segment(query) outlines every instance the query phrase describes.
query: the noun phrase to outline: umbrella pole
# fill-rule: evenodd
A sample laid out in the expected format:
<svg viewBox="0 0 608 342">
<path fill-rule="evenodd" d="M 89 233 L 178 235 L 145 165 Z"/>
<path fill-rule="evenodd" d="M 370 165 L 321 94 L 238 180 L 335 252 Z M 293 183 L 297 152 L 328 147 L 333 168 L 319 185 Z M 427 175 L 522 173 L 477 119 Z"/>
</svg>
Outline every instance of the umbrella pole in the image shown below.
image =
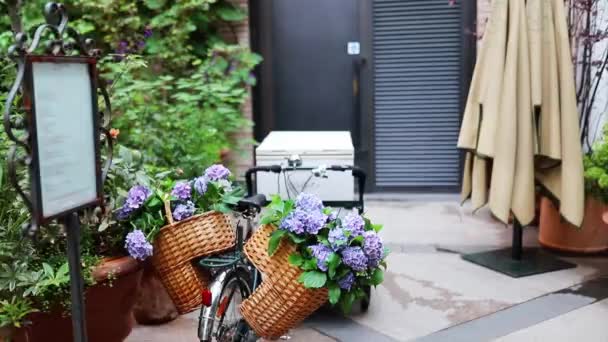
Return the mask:
<svg viewBox="0 0 608 342">
<path fill-rule="evenodd" d="M 523 249 L 522 244 L 523 246 L 523 228 L 520 222 L 514 217 L 513 224 L 513 230 L 512 249 L 511 253 L 514 260 L 522 260 Z"/>
</svg>

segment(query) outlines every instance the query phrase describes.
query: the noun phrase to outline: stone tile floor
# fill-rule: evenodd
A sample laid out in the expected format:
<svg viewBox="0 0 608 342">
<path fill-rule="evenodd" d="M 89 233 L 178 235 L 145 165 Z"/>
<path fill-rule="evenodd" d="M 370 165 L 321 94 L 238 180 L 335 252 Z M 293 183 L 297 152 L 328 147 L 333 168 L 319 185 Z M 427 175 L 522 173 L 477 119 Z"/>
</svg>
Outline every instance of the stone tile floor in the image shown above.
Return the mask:
<svg viewBox="0 0 608 342">
<path fill-rule="evenodd" d="M 374 290 L 369 311 L 344 318 L 337 314 L 322 312 L 291 332 L 290 341 L 350 341 L 413 340 L 517 305 L 547 294 L 608 274 L 608 257 L 567 258 L 577 264 L 577 268 L 516 279 L 495 272 L 460 259 L 460 254 L 507 247 L 511 244 L 511 229 L 495 221 L 484 208 L 473 215 L 467 206 L 460 207 L 455 197 L 423 199 L 406 198 L 395 201 L 372 200 L 368 202 L 367 212 L 372 220 L 384 224 L 383 238 L 392 251 L 388 259 L 389 268 L 383 285 Z M 518 331 L 513 331 L 500 338 L 500 341 L 534 341 L 543 339 L 569 341 L 574 328 L 587 337 L 584 341 L 608 341 L 608 327 L 605 322 L 608 302 L 601 301 Z M 127 341 L 133 342 L 196 341 L 196 328 L 197 312 L 179 318 L 169 324 L 157 327 L 136 327 Z M 525 228 L 524 245 L 536 247 L 536 228 Z"/>
</svg>

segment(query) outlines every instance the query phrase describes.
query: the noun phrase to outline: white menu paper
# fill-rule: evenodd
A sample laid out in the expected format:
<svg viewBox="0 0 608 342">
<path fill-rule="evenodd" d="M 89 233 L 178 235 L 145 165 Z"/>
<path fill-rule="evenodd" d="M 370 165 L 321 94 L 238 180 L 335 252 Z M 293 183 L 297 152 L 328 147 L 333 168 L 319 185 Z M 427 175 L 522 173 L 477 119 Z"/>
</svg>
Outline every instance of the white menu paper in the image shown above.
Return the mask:
<svg viewBox="0 0 608 342">
<path fill-rule="evenodd" d="M 33 62 L 32 66 L 38 153 L 42 207 L 43 217 L 49 217 L 94 201 L 97 196 L 96 182 L 95 135 L 93 129 L 93 115 L 91 82 L 88 64 L 76 63 Z"/>
</svg>

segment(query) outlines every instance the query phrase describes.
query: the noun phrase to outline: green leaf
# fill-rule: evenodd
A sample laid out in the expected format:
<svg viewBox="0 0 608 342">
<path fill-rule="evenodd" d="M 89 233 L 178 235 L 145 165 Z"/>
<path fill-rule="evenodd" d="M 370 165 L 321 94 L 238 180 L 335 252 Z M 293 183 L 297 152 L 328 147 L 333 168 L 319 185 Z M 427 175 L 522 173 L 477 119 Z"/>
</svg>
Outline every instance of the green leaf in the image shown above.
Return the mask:
<svg viewBox="0 0 608 342">
<path fill-rule="evenodd" d="M 355 297 L 354 293 L 350 292 L 346 292 L 340 296 L 340 305 L 342 312 L 346 315 L 350 313 L 352 309 L 353 302 L 355 301 Z"/>
<path fill-rule="evenodd" d="M 165 3 L 165 0 L 144 0 L 145 4 L 148 8 L 153 10 L 157 10 L 163 7 Z"/>
<path fill-rule="evenodd" d="M 56 278 L 60 278 L 65 276 L 67 275 L 69 271 L 69 267 L 68 263 L 65 263 L 61 265 L 61 266 L 58 270 L 56 276 Z"/>
<path fill-rule="evenodd" d="M 330 304 L 331 303 L 333 305 L 337 304 L 340 298 L 341 294 L 341 290 L 339 286 L 335 283 L 332 283 L 329 287 L 329 292 L 328 290 Z"/>
<path fill-rule="evenodd" d="M 279 244 L 282 238 L 286 233 L 286 231 L 282 230 L 276 230 L 271 234 L 270 239 L 268 245 L 268 255 L 271 256 L 275 253 L 279 246 Z"/>
<path fill-rule="evenodd" d="M 379 232 L 383 229 L 383 225 L 379 224 L 372 224 L 372 227 L 375 232 Z"/>
<path fill-rule="evenodd" d="M 328 270 L 328 275 L 332 280 L 335 276 L 337 267 L 340 265 L 340 257 L 335 253 L 331 253 L 327 260 Z"/>
<path fill-rule="evenodd" d="M 307 271 L 317 270 L 317 260 L 316 258 L 312 258 L 310 259 L 306 259 L 300 267 L 304 270 Z"/>
<path fill-rule="evenodd" d="M 42 266 L 47 277 L 54 277 L 54 273 L 53 269 L 49 264 L 45 263 L 43 263 Z"/>
<path fill-rule="evenodd" d="M 351 241 L 354 242 L 363 243 L 364 239 L 364 237 L 362 236 L 358 236 L 356 237 Z"/>
<path fill-rule="evenodd" d="M 371 284 L 375 286 L 376 286 L 382 283 L 384 279 L 384 273 L 380 268 L 376 268 L 373 273 L 371 277 Z"/>
<path fill-rule="evenodd" d="M 268 224 L 272 224 L 279 221 L 277 217 L 274 215 L 265 215 L 260 219 L 259 224 L 264 225 Z"/>
<path fill-rule="evenodd" d="M 307 288 L 320 288 L 324 286 L 327 280 L 327 274 L 317 271 L 309 271 L 301 274 L 299 281 Z"/>
<path fill-rule="evenodd" d="M 294 253 L 288 257 L 288 259 L 289 263 L 294 266 L 298 267 L 298 266 L 302 265 L 303 261 L 304 261 L 302 256 L 300 254 Z"/>
<path fill-rule="evenodd" d="M 305 241 L 306 241 L 306 237 L 300 236 L 293 233 L 290 233 L 288 234 L 290 238 L 295 244 L 299 244 Z"/>
</svg>

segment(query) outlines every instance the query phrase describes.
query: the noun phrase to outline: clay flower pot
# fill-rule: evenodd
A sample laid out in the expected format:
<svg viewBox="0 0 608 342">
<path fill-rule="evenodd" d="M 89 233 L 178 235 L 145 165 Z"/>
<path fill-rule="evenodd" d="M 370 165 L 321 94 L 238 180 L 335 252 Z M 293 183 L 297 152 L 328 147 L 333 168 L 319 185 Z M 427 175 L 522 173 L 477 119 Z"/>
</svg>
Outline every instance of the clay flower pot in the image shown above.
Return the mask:
<svg viewBox="0 0 608 342">
<path fill-rule="evenodd" d="M 87 288 L 85 295 L 86 318 L 88 341 L 93 342 L 116 342 L 123 341 L 130 333 L 135 322 L 133 317 L 132 310 L 134 305 L 141 276 L 141 264 L 130 257 L 106 258 L 93 272 L 93 277 L 98 283 L 94 286 Z M 32 324 L 23 329 L 26 336 L 16 336 L 15 341 L 22 342 L 73 341 L 72 332 L 71 317 L 65 313 L 62 307 L 47 313 L 33 313 L 28 317 Z"/>
<path fill-rule="evenodd" d="M 156 325 L 165 323 L 174 320 L 178 315 L 177 309 L 151 263 L 149 261 L 144 263 L 144 269 L 134 309 L 134 315 L 136 320 L 139 324 L 150 325 Z"/>
<path fill-rule="evenodd" d="M 587 254 L 603 252 L 608 250 L 608 224 L 603 219 L 604 213 L 608 212 L 608 207 L 592 197 L 587 197 L 585 205 L 585 212 L 582 226 L 578 228 L 566 222 L 561 218 L 558 210 L 550 199 L 543 198 L 541 204 L 541 212 L 539 228 L 539 243 L 545 247 L 561 251 Z"/>
</svg>

